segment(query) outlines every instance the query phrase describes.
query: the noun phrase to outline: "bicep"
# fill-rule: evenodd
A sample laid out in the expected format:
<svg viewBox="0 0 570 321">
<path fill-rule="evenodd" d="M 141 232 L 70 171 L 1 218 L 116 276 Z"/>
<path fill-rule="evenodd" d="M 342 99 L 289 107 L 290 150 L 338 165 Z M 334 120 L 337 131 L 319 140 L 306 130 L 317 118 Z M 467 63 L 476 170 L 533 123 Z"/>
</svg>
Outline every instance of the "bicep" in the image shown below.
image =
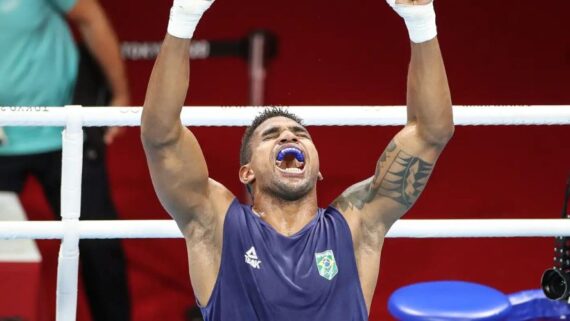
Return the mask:
<svg viewBox="0 0 570 321">
<path fill-rule="evenodd" d="M 414 125 L 408 125 L 398 133 L 388 145 L 378 160 L 374 175 L 368 179 L 352 186 L 343 193 L 334 203 L 346 216 L 356 216 L 357 220 L 362 222 L 369 226 L 382 226 L 388 228 L 398 219 L 406 213 L 416 201 L 424 189 L 433 170 L 436 162 L 444 146 L 431 144 L 422 139 Z"/>
<path fill-rule="evenodd" d="M 396 219 L 403 215 L 416 201 L 425 187 L 430 177 L 436 162 L 444 146 L 431 144 L 422 139 L 414 126 L 407 126 L 394 137 L 387 147 L 378 161 L 375 174 L 371 182 L 369 200 L 371 202 L 385 199 L 390 201 L 383 205 L 387 211 L 393 210 Z M 377 206 L 379 213 L 383 211 L 381 207 Z"/>
<path fill-rule="evenodd" d="M 231 193 L 226 189 L 209 178 L 207 166 L 201 149 L 195 137 L 186 127 L 182 129 L 177 139 L 167 144 L 158 146 L 147 143 L 143 143 L 154 188 L 161 203 L 166 210 L 177 222 L 181 228 L 195 218 L 206 215 L 215 214 L 216 208 L 212 206 L 212 199 L 220 198 L 231 199 Z"/>
</svg>

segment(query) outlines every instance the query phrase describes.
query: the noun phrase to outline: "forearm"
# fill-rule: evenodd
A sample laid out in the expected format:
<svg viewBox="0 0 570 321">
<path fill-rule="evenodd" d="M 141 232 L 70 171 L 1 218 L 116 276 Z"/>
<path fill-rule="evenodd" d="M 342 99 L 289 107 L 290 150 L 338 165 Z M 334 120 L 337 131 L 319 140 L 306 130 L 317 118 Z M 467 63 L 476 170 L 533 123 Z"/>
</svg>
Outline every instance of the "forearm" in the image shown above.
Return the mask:
<svg viewBox="0 0 570 321">
<path fill-rule="evenodd" d="M 180 119 L 180 114 L 186 98 L 189 82 L 189 52 L 190 40 L 178 38 L 167 35 L 164 41 L 154 67 L 150 78 L 143 110 L 142 121 L 142 131 L 143 139 L 151 143 L 160 144 L 167 143 L 178 138 L 182 125 Z"/>
<path fill-rule="evenodd" d="M 416 125 L 419 133 L 427 140 L 434 143 L 445 143 L 451 136 L 453 132 L 453 126 L 452 107 L 450 91 L 443 61 L 437 38 L 435 38 L 429 41 L 421 43 L 412 43 L 412 48 L 411 61 L 409 66 L 408 79 L 407 101 L 408 109 L 408 123 L 412 123 Z"/>
<path fill-rule="evenodd" d="M 102 69 L 111 88 L 114 97 L 123 97 L 124 101 L 128 101 L 129 95 L 129 90 L 125 67 L 124 63 L 121 57 L 118 39 L 102 9 L 97 3 L 90 8 L 92 12 L 88 20 L 83 20 L 78 22 L 78 26 L 84 40 L 89 50 L 98 62 Z"/>
<path fill-rule="evenodd" d="M 212 0 L 174 0 L 170 13 L 170 18 L 165 39 L 149 80 L 142 118 L 142 139 L 146 146 L 150 145 L 161 146 L 173 142 L 181 138 L 181 133 L 184 128 L 180 120 L 180 115 L 187 93 L 189 82 L 189 63 L 190 55 L 189 50 L 190 42 L 199 21 L 204 13 L 212 4 Z"/>
</svg>

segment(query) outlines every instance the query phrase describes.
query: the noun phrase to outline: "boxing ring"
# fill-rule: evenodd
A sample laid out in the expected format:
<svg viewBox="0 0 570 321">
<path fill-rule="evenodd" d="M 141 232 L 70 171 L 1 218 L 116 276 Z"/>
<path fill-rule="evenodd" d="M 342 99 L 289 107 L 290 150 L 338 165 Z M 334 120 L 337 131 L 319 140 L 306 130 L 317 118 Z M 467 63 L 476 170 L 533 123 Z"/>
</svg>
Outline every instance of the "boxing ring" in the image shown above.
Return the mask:
<svg viewBox="0 0 570 321">
<path fill-rule="evenodd" d="M 84 221 L 79 221 L 80 213 L 83 146 L 83 126 L 140 126 L 142 107 L 95 107 L 67 106 L 65 107 L 0 107 L 0 126 L 65 126 L 63 133 L 62 181 L 61 192 L 61 221 L 43 222 L 0 222 L 0 239 L 62 239 L 58 262 L 56 321 L 71 321 L 76 319 L 79 257 L 79 239 L 134 238 L 182 238 L 181 234 L 173 220 Z M 389 231 L 387 237 L 396 238 L 445 238 L 468 237 L 545 237 L 570 236 L 570 219 L 463 219 L 441 220 L 399 220 Z M 458 106 L 454 107 L 454 121 L 456 125 L 570 125 L 570 106 Z M 286 108 L 301 117 L 307 126 L 385 126 L 404 125 L 406 121 L 406 108 L 402 106 L 371 107 L 367 106 L 337 106 L 331 107 L 298 106 Z M 185 126 L 247 126 L 263 107 L 184 107 L 181 118 Z"/>
</svg>

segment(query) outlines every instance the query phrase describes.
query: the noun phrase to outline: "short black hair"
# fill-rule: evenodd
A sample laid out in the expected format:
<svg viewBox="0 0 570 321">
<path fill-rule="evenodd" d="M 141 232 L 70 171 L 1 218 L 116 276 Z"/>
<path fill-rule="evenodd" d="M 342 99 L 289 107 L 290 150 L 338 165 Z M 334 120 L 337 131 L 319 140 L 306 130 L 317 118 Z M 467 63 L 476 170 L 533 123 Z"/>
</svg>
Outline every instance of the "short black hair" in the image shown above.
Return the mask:
<svg viewBox="0 0 570 321">
<path fill-rule="evenodd" d="M 244 165 L 250 162 L 252 154 L 250 146 L 250 141 L 252 136 L 255 131 L 262 123 L 271 118 L 278 117 L 285 117 L 290 119 L 296 122 L 303 127 L 303 120 L 299 117 L 285 109 L 280 107 L 270 107 L 265 109 L 258 115 L 254 119 L 249 127 L 247 127 L 243 136 L 240 149 L 240 166 Z"/>
</svg>

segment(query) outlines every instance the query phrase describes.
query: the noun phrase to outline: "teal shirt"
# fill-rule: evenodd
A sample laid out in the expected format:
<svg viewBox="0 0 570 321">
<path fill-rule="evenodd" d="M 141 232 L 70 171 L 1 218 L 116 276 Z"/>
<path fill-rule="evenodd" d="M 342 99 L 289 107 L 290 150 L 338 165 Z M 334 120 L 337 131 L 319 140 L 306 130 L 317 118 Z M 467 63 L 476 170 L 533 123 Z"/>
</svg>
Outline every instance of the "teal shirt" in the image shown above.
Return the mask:
<svg viewBox="0 0 570 321">
<path fill-rule="evenodd" d="M 71 33 L 66 21 L 66 13 L 73 7 L 77 0 L 0 0 L 0 106 L 63 106 L 71 102 L 78 66 L 78 53 Z M 4 127 L 8 142 L 0 147 L 0 155 L 25 155 L 53 151 L 61 149 L 61 127 Z"/>
</svg>

